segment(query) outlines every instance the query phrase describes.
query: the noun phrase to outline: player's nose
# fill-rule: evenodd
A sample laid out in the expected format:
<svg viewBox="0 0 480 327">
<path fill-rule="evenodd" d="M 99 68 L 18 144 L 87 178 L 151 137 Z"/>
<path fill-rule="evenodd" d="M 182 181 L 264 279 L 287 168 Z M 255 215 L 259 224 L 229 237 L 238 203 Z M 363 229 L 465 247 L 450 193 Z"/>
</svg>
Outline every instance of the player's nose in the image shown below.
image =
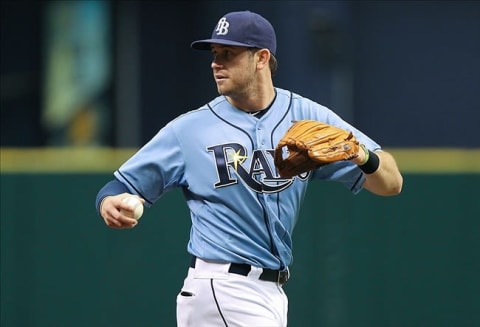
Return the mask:
<svg viewBox="0 0 480 327">
<path fill-rule="evenodd" d="M 221 66 L 215 62 L 215 61 L 214 59 L 211 63 L 211 68 L 214 70 L 219 68 L 217 67 Z"/>
</svg>

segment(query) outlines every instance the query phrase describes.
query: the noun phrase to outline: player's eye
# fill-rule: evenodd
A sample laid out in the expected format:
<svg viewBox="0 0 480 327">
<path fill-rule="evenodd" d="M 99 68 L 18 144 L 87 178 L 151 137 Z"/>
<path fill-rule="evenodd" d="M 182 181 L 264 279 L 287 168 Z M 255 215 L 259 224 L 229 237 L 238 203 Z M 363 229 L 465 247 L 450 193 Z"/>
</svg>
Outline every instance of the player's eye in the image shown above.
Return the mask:
<svg viewBox="0 0 480 327">
<path fill-rule="evenodd" d="M 217 52 L 213 52 L 213 60 L 217 62 L 220 61 L 225 61 L 229 60 L 232 56 L 232 52 L 229 50 L 225 50 L 223 51 Z"/>
</svg>

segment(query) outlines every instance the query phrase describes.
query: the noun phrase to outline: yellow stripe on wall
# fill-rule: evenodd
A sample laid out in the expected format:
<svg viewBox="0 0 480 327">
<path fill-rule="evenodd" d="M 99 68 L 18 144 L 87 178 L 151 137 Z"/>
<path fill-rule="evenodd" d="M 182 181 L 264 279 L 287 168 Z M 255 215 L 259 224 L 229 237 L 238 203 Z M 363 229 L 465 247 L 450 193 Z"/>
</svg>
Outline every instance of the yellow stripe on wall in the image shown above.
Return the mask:
<svg viewBox="0 0 480 327">
<path fill-rule="evenodd" d="M 385 149 L 393 154 L 401 171 L 407 173 L 480 173 L 480 149 L 470 149 L 442 148 L 434 149 L 407 148 L 403 149 Z"/>
<path fill-rule="evenodd" d="M 79 172 L 83 173 L 96 172 L 112 172 L 118 168 L 125 160 L 135 153 L 136 149 L 90 148 L 36 148 L 32 149 L 8 148 L 0 148 L 1 172 L 30 172 L 34 173 L 51 172 Z"/>
<path fill-rule="evenodd" d="M 113 172 L 138 149 L 131 148 L 67 148 L 0 148 L 1 173 L 94 173 Z M 393 154 L 396 159 L 402 173 L 480 173 L 480 149 L 430 148 L 391 148 L 386 150 Z"/>
</svg>

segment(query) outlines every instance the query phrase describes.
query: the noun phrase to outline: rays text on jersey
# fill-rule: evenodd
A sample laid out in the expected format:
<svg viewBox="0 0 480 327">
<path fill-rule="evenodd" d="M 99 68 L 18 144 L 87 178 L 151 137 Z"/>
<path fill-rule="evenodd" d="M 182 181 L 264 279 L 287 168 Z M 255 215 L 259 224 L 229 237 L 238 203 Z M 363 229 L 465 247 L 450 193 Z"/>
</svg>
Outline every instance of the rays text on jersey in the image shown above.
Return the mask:
<svg viewBox="0 0 480 327">
<path fill-rule="evenodd" d="M 284 179 L 279 177 L 273 164 L 273 149 L 263 150 L 259 149 L 255 150 L 249 155 L 245 146 L 237 143 L 228 143 L 208 147 L 207 150 L 213 154 L 214 162 L 218 177 L 218 181 L 213 185 L 217 188 L 237 184 L 239 179 L 253 191 L 261 193 L 276 193 L 286 188 L 293 183 L 293 179 Z"/>
</svg>

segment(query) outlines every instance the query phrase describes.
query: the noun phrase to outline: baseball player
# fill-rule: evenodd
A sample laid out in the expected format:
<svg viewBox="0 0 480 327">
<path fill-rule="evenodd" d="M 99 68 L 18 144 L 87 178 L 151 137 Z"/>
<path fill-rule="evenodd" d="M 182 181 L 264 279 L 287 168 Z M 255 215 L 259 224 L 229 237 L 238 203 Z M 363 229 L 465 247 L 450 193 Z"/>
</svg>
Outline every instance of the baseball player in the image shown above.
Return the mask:
<svg viewBox="0 0 480 327">
<path fill-rule="evenodd" d="M 276 70 L 276 36 L 273 26 L 261 15 L 248 11 L 230 12 L 218 20 L 210 39 L 195 41 L 190 45 L 194 49 L 212 51 L 211 68 L 219 96 L 195 110 L 181 115 L 159 130 L 155 136 L 114 172 L 114 178 L 99 191 L 96 200 L 97 209 L 107 226 L 114 228 L 133 228 L 138 221 L 120 212 L 131 209 L 121 200 L 129 194 L 140 195 L 146 207 L 153 205 L 165 192 L 180 187 L 190 210 L 191 228 L 188 248 L 191 258 L 184 282 L 177 296 L 177 326 L 287 326 L 288 299 L 282 287 L 289 278 L 289 266 L 292 262 L 292 234 L 308 184 L 312 181 L 338 181 L 355 194 L 364 188 L 377 195 L 396 195 L 400 193 L 403 181 L 394 159 L 389 153 L 382 151 L 380 145 L 327 108 L 309 99 L 273 85 L 272 76 Z M 351 160 L 341 160 L 292 177 L 280 177 L 274 163 L 274 153 L 276 146 L 293 122 L 302 120 L 313 120 L 326 123 L 351 132 L 361 145 Z"/>
</svg>

